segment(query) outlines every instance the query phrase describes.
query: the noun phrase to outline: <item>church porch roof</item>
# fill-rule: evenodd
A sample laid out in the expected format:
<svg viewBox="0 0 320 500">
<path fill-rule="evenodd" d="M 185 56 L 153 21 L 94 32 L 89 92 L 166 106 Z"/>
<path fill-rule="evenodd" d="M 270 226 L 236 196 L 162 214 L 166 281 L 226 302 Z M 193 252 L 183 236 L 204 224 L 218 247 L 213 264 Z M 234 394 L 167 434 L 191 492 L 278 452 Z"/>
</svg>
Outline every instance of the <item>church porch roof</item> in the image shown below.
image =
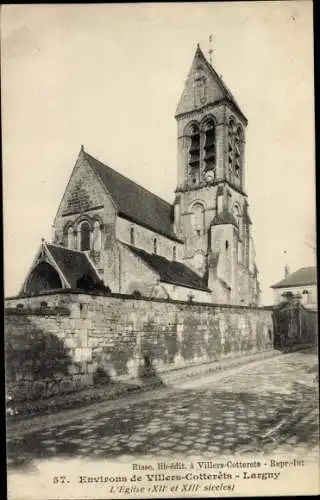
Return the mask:
<svg viewBox="0 0 320 500">
<path fill-rule="evenodd" d="M 85 252 L 75 250 L 71 250 L 65 247 L 58 245 L 46 243 L 46 247 L 47 247 L 56 264 L 59 268 L 67 280 L 71 288 L 77 288 L 77 281 L 84 276 L 85 276 L 91 279 L 93 283 L 99 283 L 101 280 L 93 264 L 90 260 Z"/>
</svg>

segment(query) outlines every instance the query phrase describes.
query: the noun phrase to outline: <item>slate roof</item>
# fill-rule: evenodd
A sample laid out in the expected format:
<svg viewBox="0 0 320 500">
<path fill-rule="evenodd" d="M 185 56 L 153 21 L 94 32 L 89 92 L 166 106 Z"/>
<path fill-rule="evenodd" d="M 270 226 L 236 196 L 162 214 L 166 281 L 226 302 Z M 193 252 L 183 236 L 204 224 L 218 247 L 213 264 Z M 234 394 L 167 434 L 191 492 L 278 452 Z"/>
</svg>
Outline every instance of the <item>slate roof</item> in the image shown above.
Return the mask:
<svg viewBox="0 0 320 500">
<path fill-rule="evenodd" d="M 237 223 L 235 218 L 231 212 L 226 209 L 223 209 L 223 211 L 215 215 L 210 225 L 212 226 L 219 225 L 228 224 L 232 224 L 236 226 L 237 228 Z"/>
<path fill-rule="evenodd" d="M 218 83 L 222 91 L 223 97 L 224 99 L 232 104 L 241 115 L 246 123 L 248 122 L 246 117 L 239 107 L 235 98 L 232 93 L 223 80 L 218 74 L 215 70 L 210 62 L 209 62 L 198 44 L 197 47 L 194 58 L 199 57 L 201 58 L 214 78 Z M 178 110 L 175 115 L 177 116 L 179 115 Z M 179 104 L 177 109 L 179 109 Z"/>
<path fill-rule="evenodd" d="M 223 80 L 218 74 L 210 63 L 204 55 L 200 47 L 198 45 L 197 50 L 199 50 L 206 64 L 210 71 L 219 82 L 220 85 L 224 93 L 225 99 L 232 103 L 245 120 L 247 123 L 247 119 L 244 114 L 241 110 L 235 98 L 232 93 Z"/>
<path fill-rule="evenodd" d="M 61 246 L 47 243 L 46 245 L 48 250 L 66 279 L 72 288 L 77 288 L 77 280 L 84 275 L 89 276 L 95 284 L 101 281 L 93 265 L 84 252 L 74 250 L 70 250 Z"/>
<path fill-rule="evenodd" d="M 248 204 L 246 201 L 244 205 L 244 210 L 243 217 L 244 221 L 250 224 L 252 224 L 252 222 L 248 212 Z"/>
<path fill-rule="evenodd" d="M 118 172 L 96 159 L 86 152 L 84 152 L 85 157 L 93 170 L 100 179 L 114 200 L 118 207 L 119 211 L 119 215 L 124 217 L 158 233 L 176 241 L 180 241 L 175 234 L 173 230 L 173 206 L 167 202 Z"/>
<path fill-rule="evenodd" d="M 304 267 L 299 269 L 271 287 L 273 289 L 286 287 L 290 287 L 308 285 L 312 285 L 317 284 L 317 276 L 316 267 Z"/>
<path fill-rule="evenodd" d="M 129 245 L 124 245 L 131 250 L 133 254 L 140 258 L 150 267 L 159 274 L 160 281 L 179 286 L 206 291 L 210 291 L 204 279 L 197 274 L 184 264 L 176 261 L 171 261 L 161 256 L 154 254 L 150 254 L 143 250 Z"/>
</svg>

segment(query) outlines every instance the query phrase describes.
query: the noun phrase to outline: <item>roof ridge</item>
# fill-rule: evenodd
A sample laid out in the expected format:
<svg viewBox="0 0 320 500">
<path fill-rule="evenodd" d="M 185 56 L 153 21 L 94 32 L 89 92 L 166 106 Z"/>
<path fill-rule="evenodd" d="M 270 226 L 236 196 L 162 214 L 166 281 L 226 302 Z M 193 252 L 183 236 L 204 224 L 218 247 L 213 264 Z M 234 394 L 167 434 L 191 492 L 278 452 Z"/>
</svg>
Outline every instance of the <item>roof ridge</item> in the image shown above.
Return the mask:
<svg viewBox="0 0 320 500">
<path fill-rule="evenodd" d="M 72 249 L 62 245 L 59 245 L 55 243 L 48 243 L 46 242 L 47 245 L 53 246 L 64 249 L 65 250 L 66 250 L 82 254 L 84 254 L 87 252 L 79 250 L 75 249 Z"/>
<path fill-rule="evenodd" d="M 142 252 L 149 256 L 158 258 L 164 260 L 168 265 L 172 263 L 173 262 L 176 264 L 181 264 L 185 265 L 185 264 L 178 261 L 173 261 L 164 256 L 150 252 L 147 252 L 147 251 L 143 249 L 123 242 L 122 243 L 134 251 L 135 250 L 139 251 L 137 252 Z"/>
<path fill-rule="evenodd" d="M 121 244 L 125 246 L 136 255 L 140 258 L 144 260 L 146 258 L 151 260 L 144 261 L 144 263 L 159 275 L 161 283 L 162 282 L 174 284 L 178 286 L 200 290 L 205 291 L 209 291 L 208 285 L 205 285 L 204 279 L 200 276 L 184 262 L 169 260 L 168 258 L 158 254 L 150 253 L 143 249 L 138 248 L 128 244 L 128 243 L 121 242 Z M 167 274 L 167 270 L 174 271 L 174 267 L 180 270 L 177 272 L 183 272 L 187 271 L 189 273 L 189 277 L 191 276 L 197 278 L 198 283 L 189 283 L 185 280 L 181 279 L 181 276 L 176 276 L 175 278 Z M 152 259 L 158 259 L 158 265 L 165 265 L 168 269 L 162 269 L 163 273 L 157 267 L 156 263 L 152 263 Z"/>
<path fill-rule="evenodd" d="M 317 284 L 317 266 L 306 266 L 301 268 L 300 268 L 295 271 L 282 279 L 273 285 L 271 285 L 271 288 L 276 288 L 296 286 L 304 286 L 313 284 Z M 311 276 L 307 276 L 303 275 L 306 271 L 311 272 Z M 297 282 L 293 281 L 297 279 Z"/>
<path fill-rule="evenodd" d="M 235 97 L 223 79 L 217 72 L 214 68 L 213 66 L 207 59 L 201 48 L 198 45 L 197 49 L 201 54 L 208 68 L 217 80 L 222 87 L 225 92 L 226 92 L 227 96 L 238 109 L 245 119 L 246 119 L 245 115 L 244 114 L 240 108 Z"/>
<path fill-rule="evenodd" d="M 293 274 L 303 269 L 315 269 L 316 271 L 317 267 L 315 266 L 306 266 L 302 267 L 296 271 L 295 271 L 292 273 L 290 274 Z"/>
<path fill-rule="evenodd" d="M 89 157 L 89 161 L 90 163 L 90 158 L 99 163 L 102 167 L 107 168 L 111 170 L 121 177 L 129 181 L 150 194 L 171 207 L 173 207 L 173 204 L 165 200 L 158 195 L 154 193 L 140 184 L 139 184 L 123 174 L 118 171 L 107 165 L 97 158 L 93 156 L 89 153 L 85 151 L 84 150 L 84 154 L 88 157 Z"/>
<path fill-rule="evenodd" d="M 44 246 L 52 261 L 53 261 L 55 270 L 58 272 L 59 278 L 60 278 L 59 272 L 60 273 L 68 286 L 70 287 L 70 283 L 68 279 L 66 278 L 65 274 L 62 270 L 61 268 L 56 261 L 56 260 L 50 251 L 49 247 L 48 249 L 48 245 L 45 241 L 44 244 Z"/>
<path fill-rule="evenodd" d="M 152 255 L 153 254 L 148 254 L 148 252 L 144 251 L 144 250 L 129 244 L 121 241 L 119 243 L 127 248 L 136 256 L 135 250 L 138 250 L 136 251 L 140 252 L 142 251 L 148 255 Z M 152 271 L 157 273 L 160 280 L 160 275 L 154 268 L 151 264 L 147 262 L 143 262 L 144 265 Z"/>
</svg>

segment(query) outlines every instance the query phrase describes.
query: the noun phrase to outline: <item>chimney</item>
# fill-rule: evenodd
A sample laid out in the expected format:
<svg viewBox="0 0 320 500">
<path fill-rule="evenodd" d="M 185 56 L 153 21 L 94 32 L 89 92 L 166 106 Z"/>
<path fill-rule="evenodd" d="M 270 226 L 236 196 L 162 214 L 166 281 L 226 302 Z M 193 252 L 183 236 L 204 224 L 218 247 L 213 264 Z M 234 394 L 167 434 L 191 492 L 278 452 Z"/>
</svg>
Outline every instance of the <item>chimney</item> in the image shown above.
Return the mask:
<svg viewBox="0 0 320 500">
<path fill-rule="evenodd" d="M 290 273 L 290 269 L 288 265 L 286 263 L 284 270 L 284 277 L 287 278 Z"/>
</svg>

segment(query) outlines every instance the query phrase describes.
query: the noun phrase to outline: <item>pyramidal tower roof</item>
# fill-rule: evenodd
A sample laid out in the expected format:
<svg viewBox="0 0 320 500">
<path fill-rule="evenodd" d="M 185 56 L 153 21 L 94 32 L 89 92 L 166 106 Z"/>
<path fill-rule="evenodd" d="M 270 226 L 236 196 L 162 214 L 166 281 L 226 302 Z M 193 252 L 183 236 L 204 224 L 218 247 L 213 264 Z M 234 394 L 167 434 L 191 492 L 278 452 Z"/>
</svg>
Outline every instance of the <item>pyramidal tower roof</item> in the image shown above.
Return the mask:
<svg viewBox="0 0 320 500">
<path fill-rule="evenodd" d="M 195 105 L 194 96 L 195 77 L 200 71 L 205 81 L 205 101 L 199 108 L 203 105 L 215 103 L 221 101 L 226 101 L 239 113 L 246 124 L 247 124 L 247 120 L 236 101 L 233 95 L 224 82 L 206 58 L 198 43 L 195 53 L 185 84 L 176 112 L 176 117 L 182 114 L 190 112 L 195 110 L 197 106 Z"/>
</svg>

